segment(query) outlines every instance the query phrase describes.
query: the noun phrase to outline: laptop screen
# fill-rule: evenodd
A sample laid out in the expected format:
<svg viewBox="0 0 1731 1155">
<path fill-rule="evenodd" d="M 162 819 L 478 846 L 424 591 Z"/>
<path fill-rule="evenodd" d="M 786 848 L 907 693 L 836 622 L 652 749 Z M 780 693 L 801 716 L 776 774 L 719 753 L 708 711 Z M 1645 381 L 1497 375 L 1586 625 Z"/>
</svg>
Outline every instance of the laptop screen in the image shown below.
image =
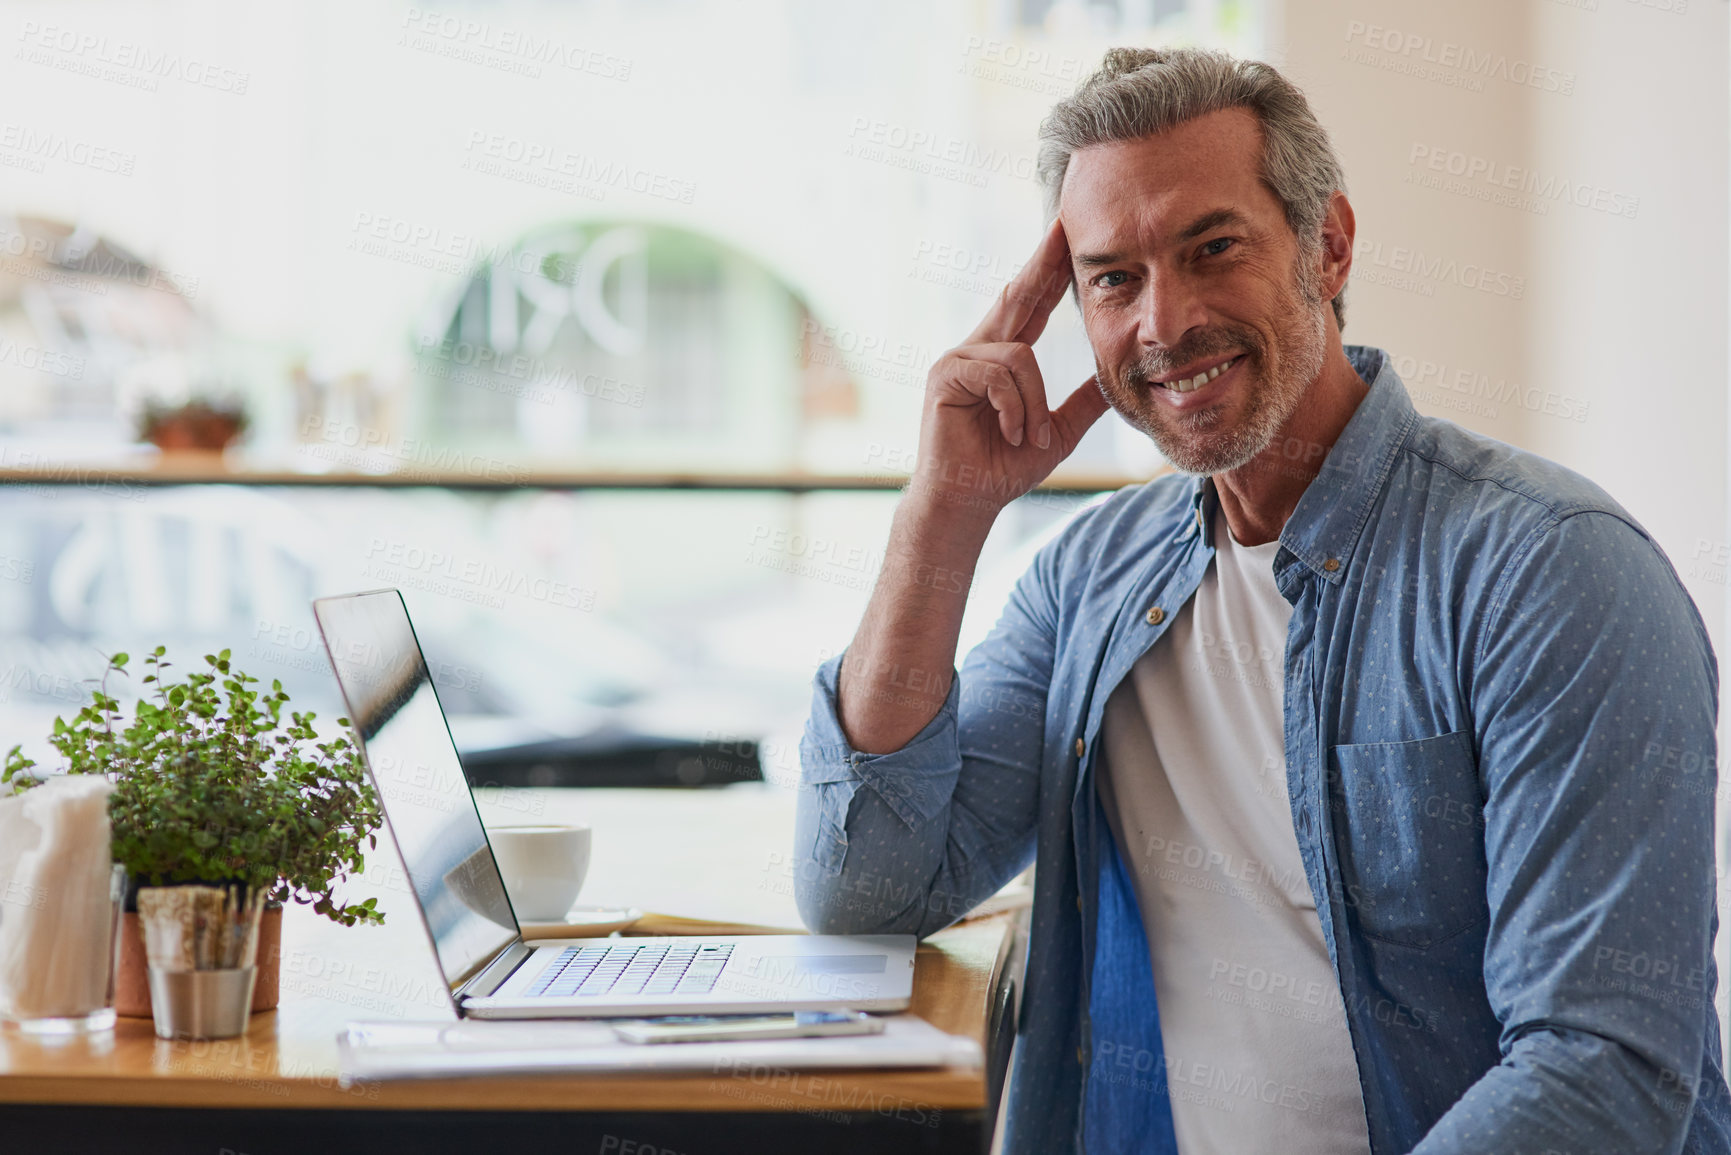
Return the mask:
<svg viewBox="0 0 1731 1155">
<path fill-rule="evenodd" d="M 315 600 L 314 611 L 389 826 L 433 941 L 442 973 L 453 991 L 519 936 L 519 929 L 401 595 L 395 589 Z"/>
</svg>

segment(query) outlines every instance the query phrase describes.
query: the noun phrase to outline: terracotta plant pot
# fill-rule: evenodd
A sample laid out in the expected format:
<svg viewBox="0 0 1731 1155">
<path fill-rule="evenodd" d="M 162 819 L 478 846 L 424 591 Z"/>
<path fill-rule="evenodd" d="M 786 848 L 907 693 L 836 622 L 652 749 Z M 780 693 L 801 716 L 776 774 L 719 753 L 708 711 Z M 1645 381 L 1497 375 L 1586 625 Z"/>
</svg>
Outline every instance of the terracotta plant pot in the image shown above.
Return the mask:
<svg viewBox="0 0 1731 1155">
<path fill-rule="evenodd" d="M 147 971 L 147 959 L 137 913 L 129 910 L 124 916 L 116 984 L 115 1007 L 117 1015 L 150 1019 L 152 1012 Z M 253 1013 L 275 1009 L 279 1004 L 282 908 L 267 905 L 261 917 L 256 965 L 257 974 L 251 1007 Z"/>
<path fill-rule="evenodd" d="M 164 451 L 206 450 L 220 451 L 236 441 L 244 430 L 246 423 L 242 415 L 214 409 L 204 405 L 192 404 L 167 414 L 151 423 L 143 437 Z"/>
</svg>

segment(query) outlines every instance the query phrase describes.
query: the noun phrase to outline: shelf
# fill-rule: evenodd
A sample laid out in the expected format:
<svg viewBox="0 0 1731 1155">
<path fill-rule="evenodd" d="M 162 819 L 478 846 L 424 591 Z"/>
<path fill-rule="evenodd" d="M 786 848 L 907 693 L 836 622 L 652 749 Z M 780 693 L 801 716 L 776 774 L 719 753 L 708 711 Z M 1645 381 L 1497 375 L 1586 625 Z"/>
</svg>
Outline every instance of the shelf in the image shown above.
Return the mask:
<svg viewBox="0 0 1731 1155">
<path fill-rule="evenodd" d="M 391 472 L 332 471 L 315 473 L 290 469 L 228 464 L 222 458 L 176 458 L 145 466 L 66 462 L 0 469 L 0 486 L 26 485 L 98 489 L 203 484 L 262 486 L 403 488 L 422 487 L 480 491 L 506 491 L 522 489 L 579 490 L 639 490 L 760 491 L 800 493 L 846 491 L 897 491 L 909 480 L 901 474 L 836 475 L 801 473 L 749 474 L 717 473 L 627 473 L 505 468 L 494 472 L 409 469 Z M 1037 491 L 1049 494 L 1093 494 L 1139 483 L 1147 479 L 1101 475 L 1077 475 L 1048 479 Z"/>
</svg>

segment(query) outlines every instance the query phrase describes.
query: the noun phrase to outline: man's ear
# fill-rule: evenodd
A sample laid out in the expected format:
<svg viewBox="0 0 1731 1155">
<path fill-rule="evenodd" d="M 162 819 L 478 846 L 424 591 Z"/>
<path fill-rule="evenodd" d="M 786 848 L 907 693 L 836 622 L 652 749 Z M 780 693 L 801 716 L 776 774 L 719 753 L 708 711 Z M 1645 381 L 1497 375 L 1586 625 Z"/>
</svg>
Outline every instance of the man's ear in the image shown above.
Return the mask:
<svg viewBox="0 0 1731 1155">
<path fill-rule="evenodd" d="M 1322 227 L 1321 280 L 1322 298 L 1331 302 L 1346 286 L 1352 263 L 1356 224 L 1354 212 L 1345 194 L 1338 190 L 1333 193 Z"/>
</svg>

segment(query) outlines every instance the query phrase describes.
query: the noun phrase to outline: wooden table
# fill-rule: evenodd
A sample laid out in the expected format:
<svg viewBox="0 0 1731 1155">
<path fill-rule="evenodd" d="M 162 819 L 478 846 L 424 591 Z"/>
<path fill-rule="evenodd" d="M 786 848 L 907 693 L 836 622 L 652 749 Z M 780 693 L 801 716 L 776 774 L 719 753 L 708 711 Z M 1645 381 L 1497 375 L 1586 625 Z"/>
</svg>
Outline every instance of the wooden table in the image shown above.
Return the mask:
<svg viewBox="0 0 1731 1155">
<path fill-rule="evenodd" d="M 916 959 L 913 1011 L 948 1032 L 975 1037 L 989 1055 L 985 1071 L 788 1072 L 760 1070 L 719 1075 L 585 1076 L 414 1081 L 338 1086 L 336 1036 L 351 1019 L 451 1019 L 428 946 L 399 892 L 379 888 L 386 927 L 345 930 L 296 908 L 285 916 L 282 1006 L 254 1017 L 246 1036 L 227 1041 L 158 1040 L 148 1020 L 123 1019 L 112 1033 L 54 1043 L 0 1030 L 0 1148 L 9 1151 L 182 1151 L 238 1155 L 403 1151 L 486 1151 L 531 1143 L 558 1151 L 651 1155 L 741 1151 L 981 1151 L 988 1142 L 1015 1017 L 1008 963 L 1017 923 L 1009 914 L 959 924 L 922 943 Z M 521 817 L 525 799 L 542 795 L 541 820 L 557 820 L 579 807 L 600 823 L 646 807 L 658 823 L 630 853 L 652 857 L 675 878 L 681 857 L 710 867 L 684 875 L 694 890 L 727 890 L 734 899 L 687 910 L 755 908 L 771 912 L 783 896 L 750 875 L 776 875 L 774 849 L 745 845 L 753 824 L 784 818 L 792 803 L 778 792 L 754 787 L 719 791 L 530 791 L 493 797 L 482 806 L 486 818 Z M 650 916 L 632 930 L 644 933 L 713 933 L 733 927 Z"/>
</svg>

